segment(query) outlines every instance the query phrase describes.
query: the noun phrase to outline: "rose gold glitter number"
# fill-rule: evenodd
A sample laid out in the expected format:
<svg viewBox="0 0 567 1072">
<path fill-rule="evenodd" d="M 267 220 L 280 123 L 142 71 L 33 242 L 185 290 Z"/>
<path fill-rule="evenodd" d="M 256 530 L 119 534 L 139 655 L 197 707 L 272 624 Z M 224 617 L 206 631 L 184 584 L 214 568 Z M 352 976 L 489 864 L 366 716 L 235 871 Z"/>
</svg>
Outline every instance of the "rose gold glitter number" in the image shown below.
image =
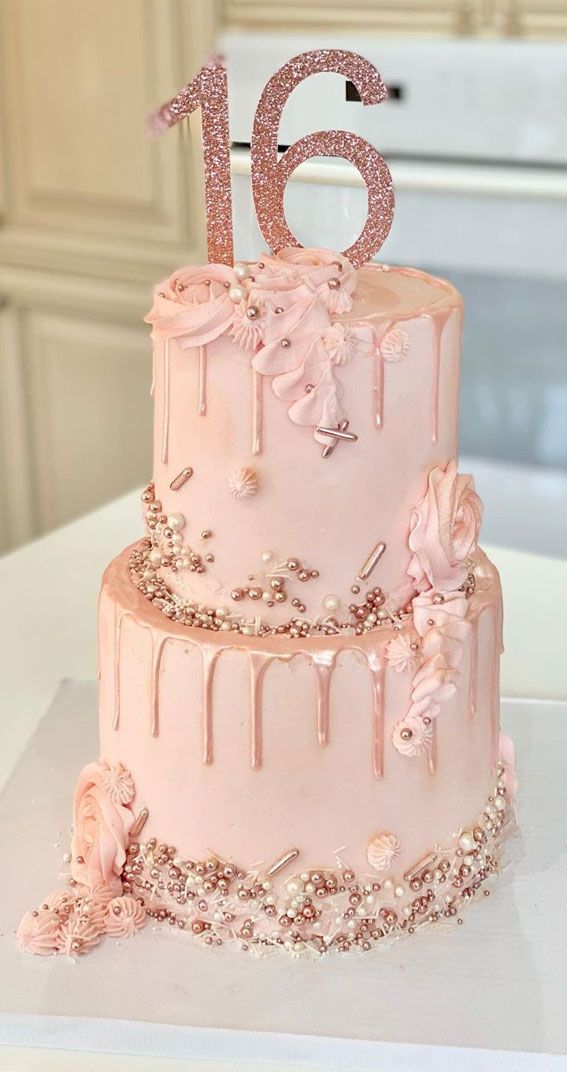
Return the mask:
<svg viewBox="0 0 567 1072">
<path fill-rule="evenodd" d="M 312 73 L 334 72 L 353 82 L 364 105 L 378 104 L 387 97 L 387 90 L 375 67 L 357 54 L 342 50 L 313 50 L 295 57 L 276 72 L 264 87 L 255 115 L 251 144 L 252 189 L 259 227 L 271 250 L 276 252 L 288 245 L 300 245 L 287 226 L 284 208 L 284 193 L 287 180 L 300 163 L 316 155 L 341 157 L 353 163 L 363 177 L 368 193 L 368 215 L 360 237 L 345 253 L 354 266 L 365 264 L 382 245 L 390 230 L 394 207 L 394 195 L 391 175 L 387 164 L 374 147 L 354 133 L 338 130 L 320 131 L 303 137 L 287 149 L 278 161 L 278 130 L 284 105 L 293 89 Z"/>
<path fill-rule="evenodd" d="M 201 119 L 204 163 L 208 258 L 211 263 L 233 264 L 232 209 L 230 169 L 230 149 L 227 77 L 226 69 L 221 57 L 211 57 L 201 69 L 195 78 L 173 98 L 150 115 L 148 123 L 151 134 L 159 135 L 201 107 Z"/>
</svg>

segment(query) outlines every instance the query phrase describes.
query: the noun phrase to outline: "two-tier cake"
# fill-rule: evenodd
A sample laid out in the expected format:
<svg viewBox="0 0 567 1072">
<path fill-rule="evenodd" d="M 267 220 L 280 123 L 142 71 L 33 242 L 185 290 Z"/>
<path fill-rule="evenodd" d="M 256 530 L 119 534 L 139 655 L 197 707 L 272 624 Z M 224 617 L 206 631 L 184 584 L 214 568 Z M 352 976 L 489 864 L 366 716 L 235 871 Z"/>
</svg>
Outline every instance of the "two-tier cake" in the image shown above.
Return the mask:
<svg viewBox="0 0 567 1072">
<path fill-rule="evenodd" d="M 482 508 L 471 477 L 457 472 L 461 297 L 449 283 L 413 269 L 370 263 L 356 270 L 345 256 L 328 250 L 288 247 L 252 262 L 181 269 L 156 289 L 151 311 L 155 423 L 153 480 L 141 495 L 145 535 L 113 561 L 104 575 L 99 606 L 100 760 L 83 768 L 75 793 L 68 887 L 25 916 L 18 931 L 21 948 L 34 953 L 85 953 L 105 935 L 124 937 L 151 921 L 181 928 L 204 944 L 310 954 L 367 949 L 455 918 L 497 872 L 514 789 L 513 751 L 499 726 L 499 663 L 503 608 L 497 572 L 478 546 Z"/>
</svg>

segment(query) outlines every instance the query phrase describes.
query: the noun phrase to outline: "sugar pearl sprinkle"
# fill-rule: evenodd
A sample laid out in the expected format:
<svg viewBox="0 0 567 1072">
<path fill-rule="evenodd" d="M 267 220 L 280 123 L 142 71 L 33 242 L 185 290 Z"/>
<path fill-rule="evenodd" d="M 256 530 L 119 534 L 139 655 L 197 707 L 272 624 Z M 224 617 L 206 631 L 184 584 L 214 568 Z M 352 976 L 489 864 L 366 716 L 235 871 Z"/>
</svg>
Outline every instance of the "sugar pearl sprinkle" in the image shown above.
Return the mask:
<svg viewBox="0 0 567 1072">
<path fill-rule="evenodd" d="M 387 605 L 387 597 L 379 585 L 361 592 L 361 583 L 351 585 L 351 593 L 360 599 L 347 605 L 338 594 L 331 592 L 320 598 L 316 610 L 308 605 L 308 582 L 319 578 L 319 571 L 293 555 L 281 558 L 269 550 L 263 551 L 258 576 L 251 575 L 246 582 L 238 581 L 230 591 L 230 601 L 224 606 L 191 602 L 172 591 L 161 571 L 205 573 L 216 561 L 207 545 L 214 540 L 214 532 L 208 528 L 190 527 L 203 550 L 199 552 L 187 542 L 186 534 L 191 525 L 181 512 L 166 514 L 156 498 L 154 484 L 148 484 L 141 496 L 148 536 L 135 547 L 130 556 L 130 576 L 136 588 L 170 619 L 187 626 L 263 637 L 279 635 L 300 639 L 312 636 L 359 635 L 385 627 L 401 629 L 412 621 L 412 604 L 390 609 Z M 269 609 L 281 605 L 291 606 L 292 612 L 288 619 L 276 625 L 263 619 L 261 613 L 263 606 Z M 475 574 L 470 572 L 461 588 L 468 599 L 475 592 Z"/>
<path fill-rule="evenodd" d="M 428 930 L 433 925 L 462 924 L 461 912 L 481 891 L 488 896 L 487 882 L 499 872 L 504 839 L 515 830 L 513 806 L 507 797 L 504 765 L 498 766 L 496 785 L 474 824 L 458 832 L 451 847 L 434 849 L 403 873 L 356 873 L 338 856 L 334 867 L 303 868 L 299 873 L 288 873 L 301 851 L 296 848 L 247 870 L 212 855 L 204 859 L 189 858 L 155 836 L 144 842 L 131 839 L 122 873 L 122 895 L 136 903 L 148 923 L 167 925 L 186 932 L 190 939 L 206 946 L 235 945 L 255 956 L 277 951 L 314 958 L 331 954 L 366 952 L 400 938 Z M 63 920 L 78 910 L 84 915 L 83 902 L 73 890 L 40 907 L 36 914 L 56 910 Z M 106 906 L 94 904 L 90 917 L 92 925 L 103 931 Z M 87 948 L 78 948 L 70 952 L 87 952 Z"/>
</svg>

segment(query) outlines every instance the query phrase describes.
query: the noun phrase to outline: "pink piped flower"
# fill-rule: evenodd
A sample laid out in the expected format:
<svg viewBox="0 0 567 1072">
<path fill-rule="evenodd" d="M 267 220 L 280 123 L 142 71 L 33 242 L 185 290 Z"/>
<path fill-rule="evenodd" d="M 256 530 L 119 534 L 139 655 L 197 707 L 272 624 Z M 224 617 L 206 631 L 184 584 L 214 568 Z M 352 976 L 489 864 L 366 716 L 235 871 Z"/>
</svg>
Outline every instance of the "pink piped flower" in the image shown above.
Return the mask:
<svg viewBox="0 0 567 1072">
<path fill-rule="evenodd" d="M 401 673 L 409 669 L 415 669 L 418 661 L 418 638 L 413 634 L 404 634 L 402 633 L 394 637 L 388 644 L 386 650 L 386 656 L 388 663 L 397 673 Z"/>
<path fill-rule="evenodd" d="M 134 815 L 129 807 L 111 798 L 107 789 L 110 768 L 94 763 L 86 766 L 79 775 L 73 803 L 73 826 L 71 875 L 76 881 L 91 891 L 100 886 L 117 896 L 122 890 L 121 873 L 126 857 L 126 848 L 130 829 L 134 822 Z"/>
<path fill-rule="evenodd" d="M 374 332 L 372 326 L 364 323 L 355 325 L 338 321 L 330 326 L 322 337 L 323 344 L 334 365 L 343 365 L 352 359 L 368 357 L 374 350 Z"/>
<path fill-rule="evenodd" d="M 451 461 L 446 468 L 436 467 L 429 472 L 427 492 L 412 512 L 410 522 L 409 547 L 413 553 L 407 572 L 413 579 L 417 588 L 423 590 L 431 586 L 437 591 L 448 592 L 458 588 L 467 577 L 467 561 L 476 549 L 482 516 L 482 503 L 474 489 L 474 482 L 471 476 L 458 474 L 455 461 Z"/>
<path fill-rule="evenodd" d="M 110 765 L 101 764 L 103 770 L 102 779 L 102 785 L 111 801 L 117 804 L 127 805 L 134 799 L 135 793 L 134 783 L 130 773 L 121 763 Z"/>
<path fill-rule="evenodd" d="M 74 914 L 61 924 L 57 934 L 57 951 L 71 957 L 84 955 L 94 949 L 101 939 L 104 932 L 98 921 L 87 916 Z"/>
<path fill-rule="evenodd" d="M 380 343 L 380 355 L 386 361 L 396 363 L 406 356 L 409 351 L 409 337 L 406 331 L 397 327 L 391 329 L 385 334 Z"/>
<path fill-rule="evenodd" d="M 153 305 L 145 320 L 152 325 L 152 337 L 156 339 L 168 339 L 177 338 L 182 349 L 204 346 L 228 331 L 233 322 L 235 306 L 229 295 L 230 288 L 240 283 L 233 269 L 225 265 L 192 266 L 178 271 L 155 289 Z"/>
<path fill-rule="evenodd" d="M 114 937 L 131 937 L 147 923 L 146 909 L 134 898 L 124 894 L 109 901 L 106 919 L 106 933 Z"/>
<path fill-rule="evenodd" d="M 392 732 L 392 741 L 397 751 L 402 755 L 412 758 L 428 752 L 431 746 L 433 732 L 431 725 L 426 723 L 419 717 L 409 715 L 396 723 Z"/>
<path fill-rule="evenodd" d="M 270 267 L 274 261 L 297 268 L 299 277 L 304 285 L 314 292 L 330 313 L 341 314 L 349 312 L 353 303 L 353 294 L 356 287 L 356 272 L 346 257 L 331 250 L 290 246 L 279 251 L 274 258 L 270 258 Z"/>
<path fill-rule="evenodd" d="M 17 928 L 17 940 L 20 951 L 41 956 L 52 955 L 58 951 L 58 935 L 61 923 L 60 919 L 56 912 L 51 910 L 41 910 L 37 912 L 27 911 Z"/>
</svg>

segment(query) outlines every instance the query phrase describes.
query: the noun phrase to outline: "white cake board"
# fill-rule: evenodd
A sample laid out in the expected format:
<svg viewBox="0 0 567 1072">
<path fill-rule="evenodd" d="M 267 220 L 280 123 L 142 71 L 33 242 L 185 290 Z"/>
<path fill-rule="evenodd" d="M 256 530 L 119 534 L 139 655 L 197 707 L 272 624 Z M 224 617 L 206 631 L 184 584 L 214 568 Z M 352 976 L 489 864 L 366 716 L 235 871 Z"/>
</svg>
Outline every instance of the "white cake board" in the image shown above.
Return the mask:
<svg viewBox="0 0 567 1072">
<path fill-rule="evenodd" d="M 35 958 L 18 954 L 13 934 L 24 909 L 37 905 L 58 883 L 62 853 L 67 849 L 71 799 L 77 772 L 84 763 L 97 758 L 96 685 L 64 682 L 0 799 L 0 920 L 0 1043 L 162 1057 L 283 1063 L 313 1067 L 394 1070 L 505 1069 L 511 1071 L 566 1068 L 567 1036 L 567 915 L 564 909 L 567 874 L 565 826 L 567 783 L 565 775 L 567 704 L 519 702 L 505 704 L 504 723 L 517 741 L 521 787 L 518 813 L 524 836 L 507 847 L 516 861 L 493 887 L 493 895 L 466 911 L 464 926 L 445 934 L 429 933 L 359 957 L 329 958 L 312 963 L 273 956 L 257 960 L 230 949 L 210 950 L 191 945 L 179 931 L 149 926 L 133 940 L 105 941 L 91 954 L 75 962 L 65 958 Z"/>
</svg>

